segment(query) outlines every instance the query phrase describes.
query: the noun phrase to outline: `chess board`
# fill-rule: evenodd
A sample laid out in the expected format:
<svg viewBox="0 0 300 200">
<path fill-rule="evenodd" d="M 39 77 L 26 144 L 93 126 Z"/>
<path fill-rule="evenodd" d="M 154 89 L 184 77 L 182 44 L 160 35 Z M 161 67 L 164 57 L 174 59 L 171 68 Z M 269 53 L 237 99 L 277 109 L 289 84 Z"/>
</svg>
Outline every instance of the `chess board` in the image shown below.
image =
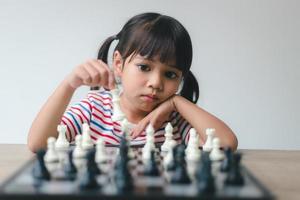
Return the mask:
<svg viewBox="0 0 300 200">
<path fill-rule="evenodd" d="M 59 168 L 52 176 L 50 180 L 37 185 L 32 175 L 32 171 L 36 158 L 31 159 L 26 163 L 12 176 L 3 183 L 0 188 L 0 199 L 14 199 L 31 200 L 35 199 L 44 200 L 70 199 L 74 200 L 79 199 L 83 200 L 90 199 L 151 199 L 155 198 L 160 199 L 245 199 L 274 199 L 274 197 L 245 166 L 241 165 L 241 171 L 246 183 L 242 186 L 229 186 L 224 184 L 226 174 L 217 169 L 221 163 L 215 162 L 212 169 L 215 180 L 216 192 L 211 195 L 199 195 L 197 188 L 197 183 L 195 180 L 188 184 L 172 184 L 164 173 L 162 162 L 164 154 L 156 147 L 156 160 L 161 174 L 157 177 L 149 177 L 143 175 L 144 167 L 141 148 L 132 148 L 133 152 L 133 156 L 129 162 L 129 169 L 133 179 L 134 189 L 130 192 L 118 193 L 116 189 L 113 177 L 115 170 L 114 165 L 118 152 L 118 147 L 106 147 L 106 151 L 109 156 L 109 161 L 101 166 L 102 173 L 96 177 L 100 187 L 93 189 L 79 189 L 80 172 L 78 172 L 78 178 L 72 181 L 64 179 L 62 173 L 59 173 Z"/>
</svg>

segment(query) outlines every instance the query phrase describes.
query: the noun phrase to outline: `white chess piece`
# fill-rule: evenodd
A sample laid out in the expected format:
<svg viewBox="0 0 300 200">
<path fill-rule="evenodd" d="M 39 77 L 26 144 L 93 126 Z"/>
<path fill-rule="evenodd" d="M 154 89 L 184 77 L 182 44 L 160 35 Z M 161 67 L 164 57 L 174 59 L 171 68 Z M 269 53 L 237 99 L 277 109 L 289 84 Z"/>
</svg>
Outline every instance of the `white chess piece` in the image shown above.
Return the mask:
<svg viewBox="0 0 300 200">
<path fill-rule="evenodd" d="M 49 137 L 47 140 L 47 149 L 46 153 L 44 157 L 45 164 L 48 170 L 51 172 L 55 171 L 59 166 L 59 158 L 57 153 L 55 149 L 55 145 L 56 139 L 53 137 Z"/>
<path fill-rule="evenodd" d="M 107 161 L 107 157 L 105 149 L 105 145 L 103 140 L 102 138 L 98 138 L 96 142 L 96 148 L 95 161 L 98 165 L 99 164 L 103 163 Z"/>
<path fill-rule="evenodd" d="M 86 154 L 82 147 L 82 135 L 76 135 L 75 140 L 75 147 L 73 151 L 73 157 L 74 159 L 79 158 L 84 158 Z"/>
<path fill-rule="evenodd" d="M 90 128 L 88 124 L 86 123 L 85 122 L 82 126 L 82 140 L 81 145 L 84 150 L 88 150 L 92 148 L 93 148 L 94 145 L 90 135 Z"/>
<path fill-rule="evenodd" d="M 57 126 L 57 130 L 59 134 L 58 133 L 58 137 L 55 143 L 55 146 L 58 151 L 64 151 L 68 150 L 69 144 L 69 143 L 66 136 L 67 127 L 68 126 L 64 125 L 61 124 Z"/>
<path fill-rule="evenodd" d="M 192 162 L 196 162 L 200 159 L 201 153 L 200 149 L 199 148 L 199 139 L 198 134 L 197 134 L 195 129 L 193 128 L 191 128 L 189 134 L 190 134 L 189 139 L 189 140 L 186 150 L 185 148 L 186 158 L 187 162 L 192 161 Z"/>
<path fill-rule="evenodd" d="M 125 117 L 125 115 L 122 111 L 120 107 L 120 105 L 119 90 L 120 89 L 116 88 L 112 90 L 111 89 L 112 98 L 113 108 L 113 112 L 112 121 L 114 122 L 118 121 L 122 121 Z"/>
<path fill-rule="evenodd" d="M 142 157 L 144 162 L 146 162 L 150 160 L 151 158 L 151 151 L 154 150 L 155 150 L 154 133 L 154 129 L 152 125 L 150 124 L 149 124 L 146 129 L 146 142 L 143 148 L 142 153 Z"/>
<path fill-rule="evenodd" d="M 218 138 L 214 138 L 213 141 L 213 146 L 212 150 L 210 154 L 210 159 L 213 161 L 219 161 L 223 159 L 224 159 L 224 154 L 220 149 L 220 139 Z"/>
<path fill-rule="evenodd" d="M 74 165 L 75 165 L 77 169 L 81 169 L 84 166 L 85 162 L 86 151 L 82 148 L 82 135 L 76 135 L 75 140 L 75 147 L 73 151 L 73 159 Z"/>
<path fill-rule="evenodd" d="M 165 151 L 165 152 L 169 151 L 170 147 L 170 142 L 173 138 L 173 128 L 171 124 L 172 123 L 168 123 L 166 127 L 165 128 L 165 132 L 164 137 L 165 135 L 165 140 L 162 146 L 161 147 L 161 151 Z"/>
<path fill-rule="evenodd" d="M 206 129 L 206 133 L 207 137 L 205 144 L 203 146 L 203 150 L 209 152 L 212 150 L 213 144 L 212 142 L 215 134 L 215 129 L 211 128 L 207 128 L 209 129 Z"/>
<path fill-rule="evenodd" d="M 174 161 L 174 157 L 173 150 L 177 144 L 177 142 L 175 140 L 171 140 L 169 144 L 169 150 L 167 152 L 166 156 L 164 156 L 163 160 L 163 164 L 165 171 L 169 165 Z"/>
</svg>

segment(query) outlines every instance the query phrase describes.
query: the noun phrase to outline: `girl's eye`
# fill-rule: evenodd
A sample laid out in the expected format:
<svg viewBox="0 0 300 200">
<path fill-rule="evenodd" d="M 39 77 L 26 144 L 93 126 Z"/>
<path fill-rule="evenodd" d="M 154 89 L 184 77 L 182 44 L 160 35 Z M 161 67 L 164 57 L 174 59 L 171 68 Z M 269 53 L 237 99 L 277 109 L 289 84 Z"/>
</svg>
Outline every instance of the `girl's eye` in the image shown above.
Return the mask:
<svg viewBox="0 0 300 200">
<path fill-rule="evenodd" d="M 150 67 L 148 65 L 142 64 L 138 64 L 138 68 L 142 71 L 150 71 Z"/>
<path fill-rule="evenodd" d="M 170 79 L 176 79 L 178 76 L 175 72 L 169 71 L 165 73 L 165 76 Z"/>
</svg>

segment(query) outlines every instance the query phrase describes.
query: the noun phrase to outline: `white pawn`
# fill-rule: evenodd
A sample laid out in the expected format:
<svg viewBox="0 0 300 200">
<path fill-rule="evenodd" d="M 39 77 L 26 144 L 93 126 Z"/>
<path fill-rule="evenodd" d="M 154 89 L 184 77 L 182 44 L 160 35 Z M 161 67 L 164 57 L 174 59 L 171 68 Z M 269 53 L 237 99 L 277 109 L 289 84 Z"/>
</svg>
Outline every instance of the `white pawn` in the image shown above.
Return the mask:
<svg viewBox="0 0 300 200">
<path fill-rule="evenodd" d="M 93 148 L 94 145 L 90 135 L 90 128 L 88 124 L 86 123 L 85 122 L 82 126 L 82 144 L 81 142 L 82 147 L 84 150 L 88 150 L 92 148 Z"/>
<path fill-rule="evenodd" d="M 154 129 L 152 125 L 150 124 L 149 124 L 146 129 L 146 143 L 143 148 L 142 153 L 143 153 L 142 157 L 144 161 L 145 162 L 149 161 L 151 158 L 151 151 L 154 150 L 155 150 L 154 133 Z"/>
<path fill-rule="evenodd" d="M 125 117 L 125 116 L 120 107 L 120 105 L 119 90 L 120 89 L 116 88 L 112 90 L 111 89 L 112 98 L 113 108 L 113 112 L 112 121 L 114 122 L 118 121 L 122 121 Z"/>
<path fill-rule="evenodd" d="M 96 147 L 95 162 L 98 164 L 105 163 L 107 161 L 107 157 L 105 149 L 105 145 L 103 140 L 102 138 L 98 138 L 96 142 Z"/>
<path fill-rule="evenodd" d="M 195 129 L 193 128 L 191 128 L 189 134 L 190 134 L 189 139 L 189 141 L 187 147 L 185 151 L 186 153 L 186 157 L 187 161 L 191 161 L 196 162 L 200 159 L 201 153 L 199 147 L 199 139 L 198 134 L 197 134 Z"/>
<path fill-rule="evenodd" d="M 84 158 L 85 156 L 85 152 L 82 147 L 82 135 L 76 135 L 75 140 L 75 147 L 73 153 L 73 159 Z"/>
<path fill-rule="evenodd" d="M 211 128 L 207 128 L 206 131 L 207 138 L 205 144 L 203 146 L 203 150 L 209 152 L 212 150 L 213 144 L 212 142 L 215 134 L 215 129 Z"/>
<path fill-rule="evenodd" d="M 214 138 L 213 141 L 213 146 L 212 150 L 210 154 L 210 159 L 213 161 L 219 161 L 224 159 L 224 154 L 220 149 L 220 139 L 218 138 Z"/>
<path fill-rule="evenodd" d="M 174 161 L 174 157 L 173 150 L 177 144 L 178 143 L 174 140 L 171 140 L 169 144 L 169 150 L 168 150 L 166 155 L 163 159 L 163 164 L 165 171 L 169 165 Z"/>
<path fill-rule="evenodd" d="M 161 147 L 161 151 L 165 151 L 165 152 L 169 151 L 170 147 L 170 141 L 172 140 L 173 136 L 173 128 L 171 124 L 172 123 L 168 123 L 166 127 L 165 128 L 165 132 L 164 137 L 165 135 L 165 140 L 162 146 Z"/>
<path fill-rule="evenodd" d="M 59 166 L 59 158 L 57 153 L 55 149 L 55 145 L 56 139 L 53 137 L 49 137 L 47 140 L 47 149 L 46 153 L 44 157 L 45 164 L 48 170 L 51 172 L 55 171 Z"/>
<path fill-rule="evenodd" d="M 75 147 L 73 151 L 73 162 L 77 169 L 82 169 L 86 162 L 85 160 L 86 152 L 82 147 L 82 135 L 76 135 L 75 140 Z"/>
<path fill-rule="evenodd" d="M 55 143 L 55 146 L 58 151 L 64 151 L 68 150 L 69 144 L 69 143 L 66 136 L 67 127 L 68 126 L 64 125 L 61 124 L 57 126 L 57 130 L 59 134 L 58 133 L 58 137 Z"/>
</svg>

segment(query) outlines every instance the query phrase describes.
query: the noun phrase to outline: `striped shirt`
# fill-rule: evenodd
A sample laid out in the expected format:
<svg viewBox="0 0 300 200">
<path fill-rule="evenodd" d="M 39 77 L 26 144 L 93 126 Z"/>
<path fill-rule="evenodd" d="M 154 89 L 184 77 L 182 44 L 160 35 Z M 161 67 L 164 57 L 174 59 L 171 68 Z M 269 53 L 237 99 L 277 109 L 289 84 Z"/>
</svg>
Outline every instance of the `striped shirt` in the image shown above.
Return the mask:
<svg viewBox="0 0 300 200">
<path fill-rule="evenodd" d="M 90 91 L 85 99 L 81 100 L 79 103 L 75 104 L 67 109 L 62 118 L 61 123 L 67 125 L 67 136 L 70 142 L 73 141 L 76 135 L 81 133 L 83 123 L 89 123 L 91 132 L 91 137 L 94 142 L 100 137 L 104 140 L 106 144 L 118 145 L 121 139 L 122 134 L 121 127 L 121 122 L 112 122 L 113 109 L 112 96 L 110 92 L 106 90 L 99 91 Z M 173 127 L 173 137 L 178 143 L 181 142 L 187 143 L 188 139 L 189 132 L 191 125 L 177 112 L 172 112 L 168 120 L 164 122 L 161 128 L 157 130 L 154 134 L 155 138 L 154 139 L 156 143 L 160 143 L 164 141 L 165 127 L 169 121 Z M 146 139 L 145 130 L 140 136 L 130 141 L 130 145 L 141 145 L 145 144 Z M 135 126 L 132 123 L 131 126 Z"/>
</svg>

